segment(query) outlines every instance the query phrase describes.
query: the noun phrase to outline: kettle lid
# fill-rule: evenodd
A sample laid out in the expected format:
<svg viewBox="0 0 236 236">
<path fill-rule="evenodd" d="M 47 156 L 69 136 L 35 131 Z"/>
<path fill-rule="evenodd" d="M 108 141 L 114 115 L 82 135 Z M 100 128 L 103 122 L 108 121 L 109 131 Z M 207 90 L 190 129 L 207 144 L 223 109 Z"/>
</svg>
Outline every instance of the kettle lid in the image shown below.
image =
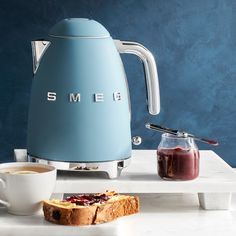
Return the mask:
<svg viewBox="0 0 236 236">
<path fill-rule="evenodd" d="M 50 31 L 49 35 L 51 36 L 60 37 L 92 37 L 90 38 L 97 37 L 108 37 L 110 36 L 109 32 L 105 29 L 106 28 L 96 21 L 84 18 L 68 18 L 59 22 L 55 25 L 54 25 Z"/>
</svg>

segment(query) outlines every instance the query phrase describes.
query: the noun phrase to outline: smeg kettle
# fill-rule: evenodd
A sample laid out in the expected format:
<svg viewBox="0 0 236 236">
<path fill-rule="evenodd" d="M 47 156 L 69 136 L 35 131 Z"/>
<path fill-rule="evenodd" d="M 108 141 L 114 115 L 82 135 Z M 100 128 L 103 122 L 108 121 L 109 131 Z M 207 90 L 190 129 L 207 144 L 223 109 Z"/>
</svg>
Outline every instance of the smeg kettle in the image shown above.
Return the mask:
<svg viewBox="0 0 236 236">
<path fill-rule="evenodd" d="M 50 31 L 48 40 L 40 40 L 32 41 L 33 65 L 34 78 L 32 84 L 28 121 L 27 142 L 28 160 L 34 162 L 48 163 L 62 170 L 93 171 L 105 171 L 110 178 L 118 177 L 122 169 L 128 165 L 131 155 L 131 130 L 130 126 L 131 114 L 129 92 L 125 71 L 119 53 L 128 53 L 137 55 L 143 62 L 146 80 L 149 113 L 153 115 L 158 114 L 160 109 L 159 88 L 156 65 L 153 55 L 143 46 L 135 42 L 113 40 L 107 30 L 100 24 L 94 20 L 79 18 L 69 18 L 59 22 Z M 135 143 L 140 139 L 134 138 Z"/>
</svg>

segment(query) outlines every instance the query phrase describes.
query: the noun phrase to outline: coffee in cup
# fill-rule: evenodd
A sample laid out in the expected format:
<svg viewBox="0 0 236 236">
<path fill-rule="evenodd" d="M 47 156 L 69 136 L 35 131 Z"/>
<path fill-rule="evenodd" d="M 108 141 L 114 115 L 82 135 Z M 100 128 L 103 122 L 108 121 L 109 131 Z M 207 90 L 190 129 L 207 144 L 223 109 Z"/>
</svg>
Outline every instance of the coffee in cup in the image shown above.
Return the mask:
<svg viewBox="0 0 236 236">
<path fill-rule="evenodd" d="M 0 169 L 0 173 L 13 174 L 33 174 L 46 172 L 49 170 L 46 168 L 35 166 L 18 166 L 20 167 L 16 167 L 6 168 Z"/>
</svg>

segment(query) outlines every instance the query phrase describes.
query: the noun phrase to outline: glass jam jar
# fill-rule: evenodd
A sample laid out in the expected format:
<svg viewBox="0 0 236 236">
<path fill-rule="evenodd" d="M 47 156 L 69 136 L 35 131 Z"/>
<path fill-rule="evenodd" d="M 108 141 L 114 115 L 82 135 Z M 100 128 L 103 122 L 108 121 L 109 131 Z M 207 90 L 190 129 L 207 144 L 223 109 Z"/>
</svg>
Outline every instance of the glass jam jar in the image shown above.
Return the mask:
<svg viewBox="0 0 236 236">
<path fill-rule="evenodd" d="M 159 176 L 164 179 L 169 180 L 192 180 L 198 177 L 199 173 L 199 162 L 200 157 L 198 148 L 193 139 L 189 137 L 180 137 L 165 133 L 162 134 L 162 138 L 157 150 L 158 172 Z"/>
</svg>

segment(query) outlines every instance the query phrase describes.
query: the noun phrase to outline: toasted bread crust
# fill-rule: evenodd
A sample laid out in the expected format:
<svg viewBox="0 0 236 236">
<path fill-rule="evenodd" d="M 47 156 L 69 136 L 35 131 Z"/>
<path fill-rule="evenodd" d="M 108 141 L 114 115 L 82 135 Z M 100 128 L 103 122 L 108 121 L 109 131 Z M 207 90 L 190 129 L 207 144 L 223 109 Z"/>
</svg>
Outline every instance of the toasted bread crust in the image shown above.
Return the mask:
<svg viewBox="0 0 236 236">
<path fill-rule="evenodd" d="M 109 201 L 103 204 L 86 206 L 87 207 L 76 207 L 68 208 L 50 203 L 50 201 L 43 201 L 43 208 L 45 219 L 53 223 L 64 225 L 84 225 L 99 224 L 114 220 L 119 217 L 137 213 L 139 212 L 139 198 L 137 197 L 131 196 L 119 195 L 123 197 L 118 198 L 113 201 Z"/>
<path fill-rule="evenodd" d="M 139 198 L 137 197 L 132 197 L 134 196 L 130 197 L 129 197 L 121 199 L 117 201 L 111 202 L 107 204 L 103 204 L 99 206 L 98 207 L 96 214 L 95 221 L 94 219 L 94 224 L 98 224 L 103 223 L 114 220 L 115 219 L 119 217 L 137 213 L 139 212 Z"/>
</svg>

